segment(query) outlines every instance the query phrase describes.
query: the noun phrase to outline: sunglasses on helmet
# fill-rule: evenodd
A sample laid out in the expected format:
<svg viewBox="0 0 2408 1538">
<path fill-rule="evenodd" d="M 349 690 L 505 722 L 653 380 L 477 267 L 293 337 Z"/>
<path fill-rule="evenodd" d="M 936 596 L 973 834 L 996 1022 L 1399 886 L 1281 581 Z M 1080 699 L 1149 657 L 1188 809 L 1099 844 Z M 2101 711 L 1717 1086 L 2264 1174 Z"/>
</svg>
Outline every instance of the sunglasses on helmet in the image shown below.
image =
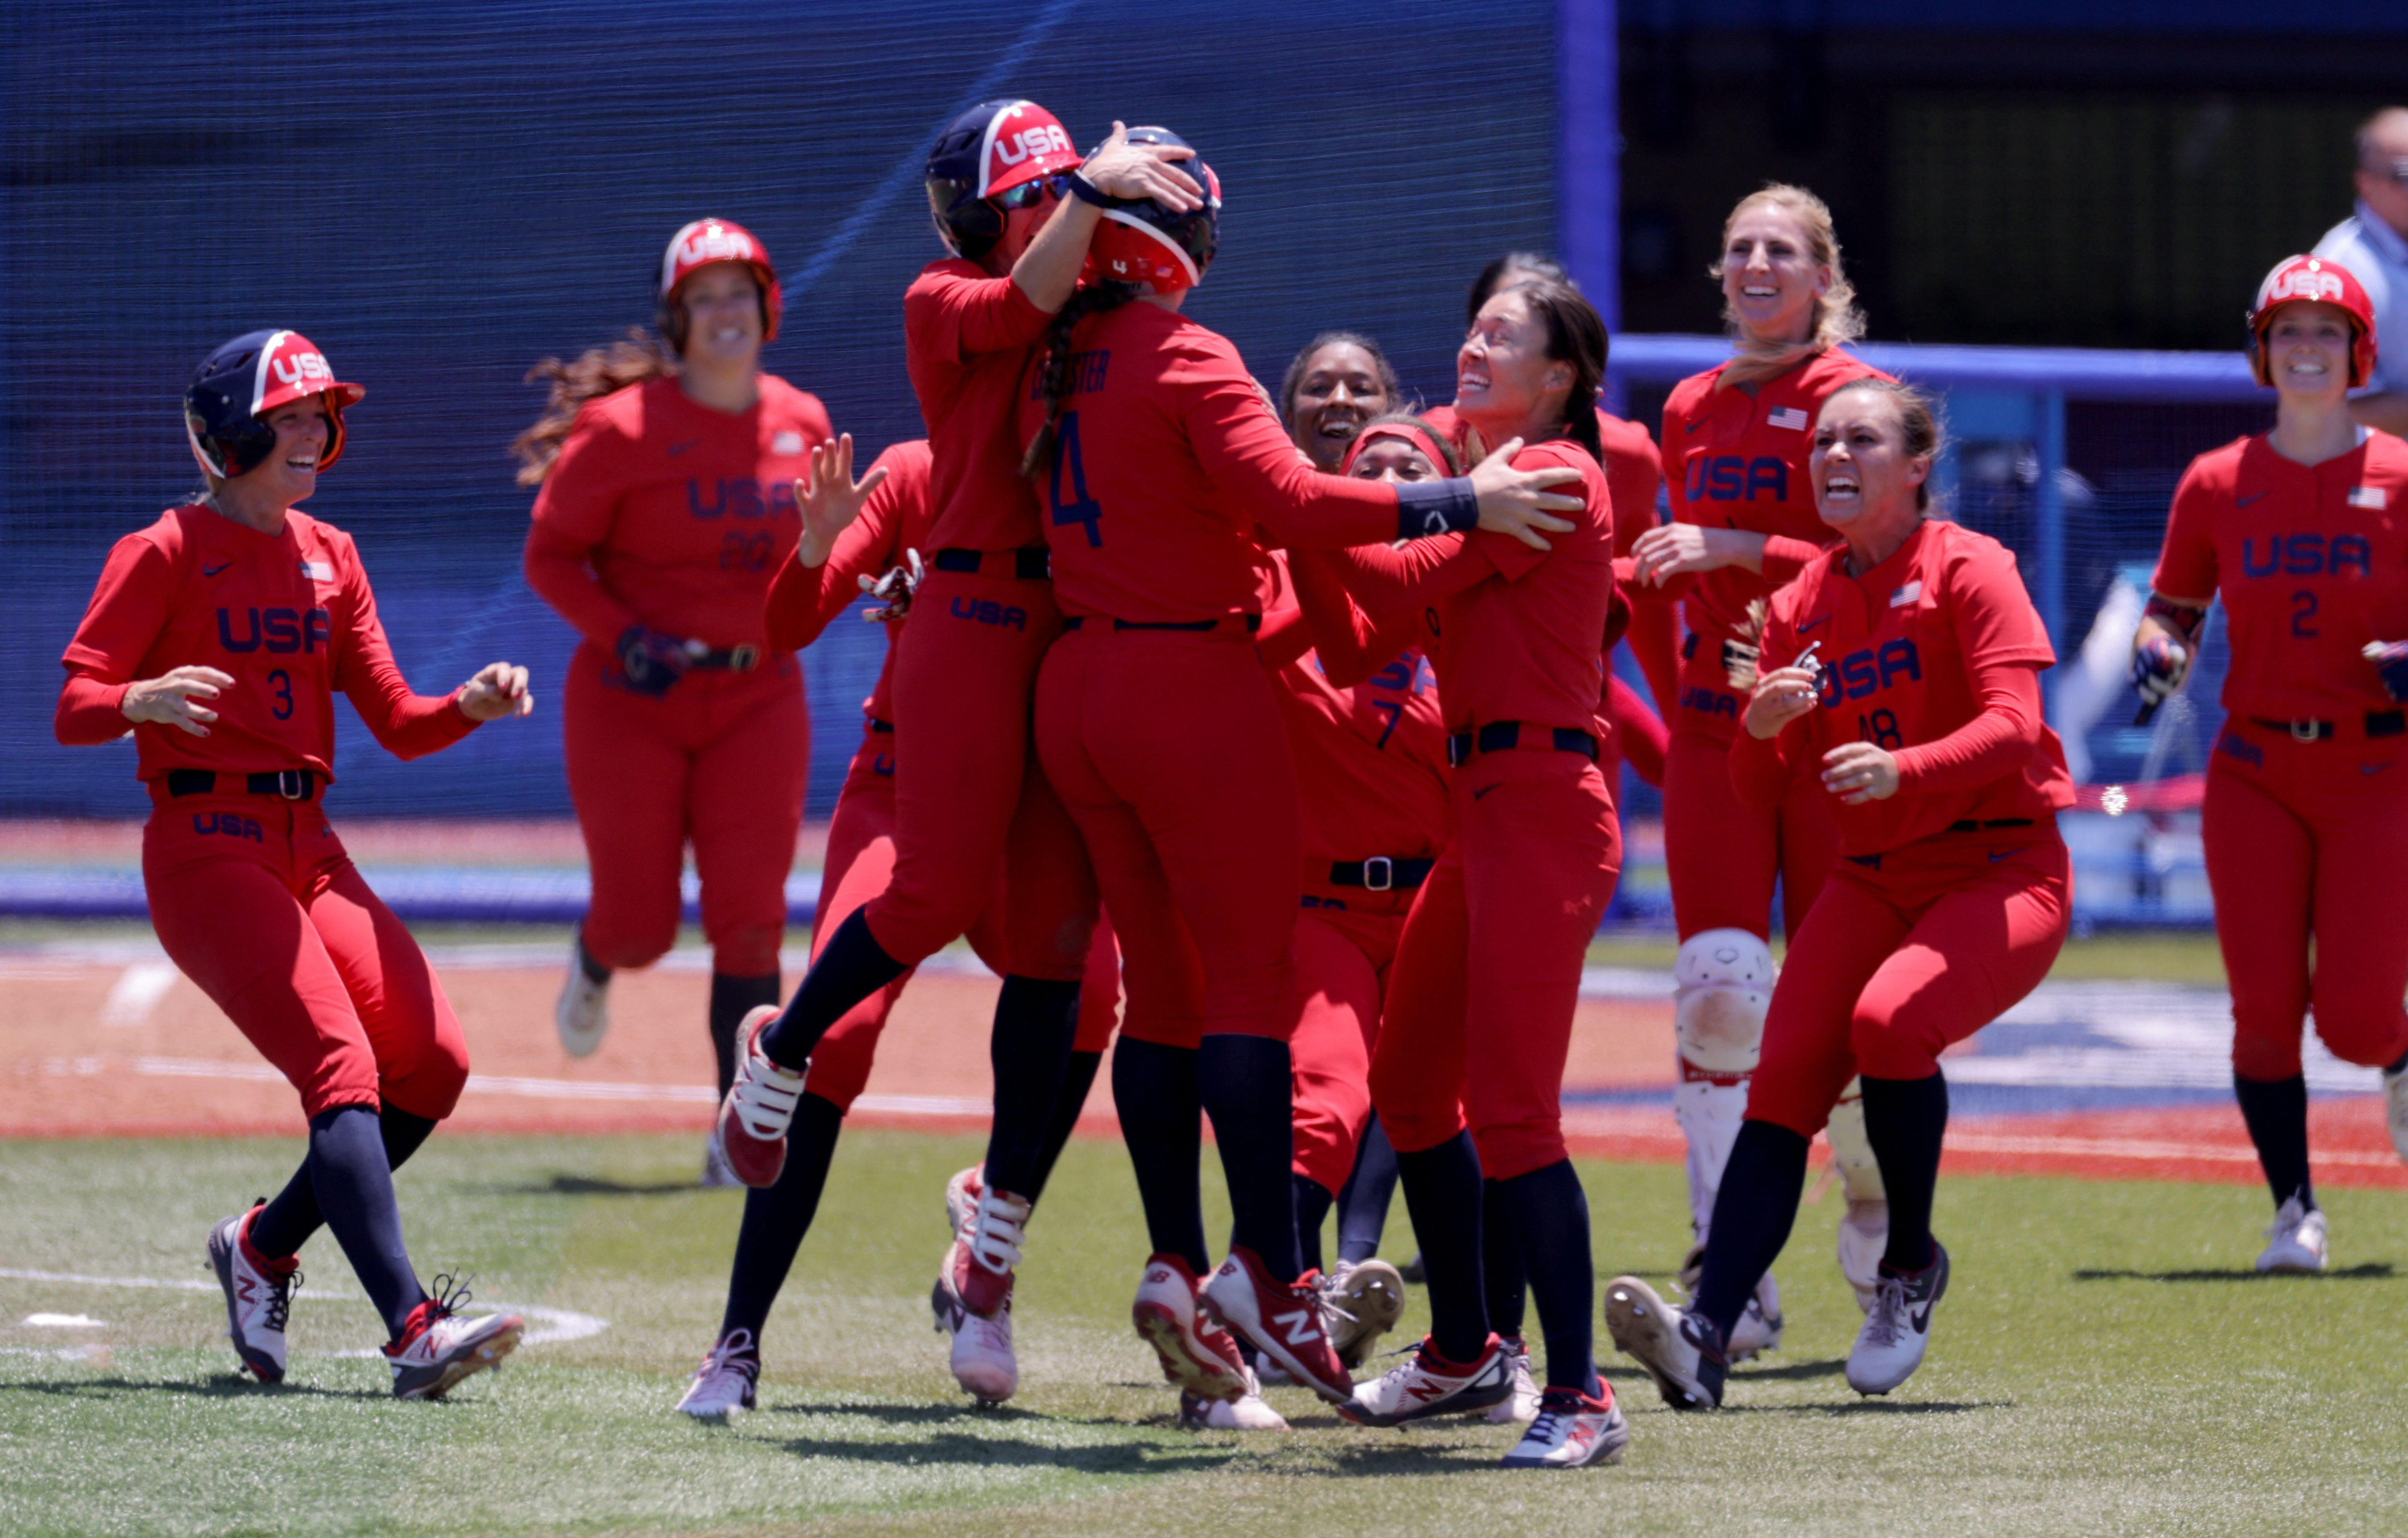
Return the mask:
<svg viewBox="0 0 2408 1538">
<path fill-rule="evenodd" d="M 991 201 L 998 208 L 1008 212 L 1037 205 L 1049 194 L 1057 200 L 1068 194 L 1068 174 L 1056 174 L 1023 183 L 995 196 Z"/>
</svg>

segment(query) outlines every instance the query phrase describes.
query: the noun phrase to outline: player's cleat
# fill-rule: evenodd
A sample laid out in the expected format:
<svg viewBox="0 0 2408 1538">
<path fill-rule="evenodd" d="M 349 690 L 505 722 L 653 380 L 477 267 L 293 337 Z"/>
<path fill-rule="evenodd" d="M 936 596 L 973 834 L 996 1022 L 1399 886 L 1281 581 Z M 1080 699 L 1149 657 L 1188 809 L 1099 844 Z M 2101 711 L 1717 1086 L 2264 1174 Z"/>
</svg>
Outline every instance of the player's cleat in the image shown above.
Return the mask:
<svg viewBox="0 0 2408 1538">
<path fill-rule="evenodd" d="M 2286 1200 L 2264 1235 L 2270 1243 L 2257 1259 L 2256 1270 L 2261 1273 L 2314 1274 L 2326 1270 L 2329 1249 L 2327 1217 L 2321 1209 L 2305 1209 L 2296 1194 Z"/>
<path fill-rule="evenodd" d="M 399 1337 L 382 1348 L 393 1373 L 393 1393 L 403 1400 L 438 1400 L 466 1376 L 496 1366 L 516 1348 L 523 1332 L 523 1319 L 516 1314 L 496 1314 L 469 1318 L 456 1313 L 471 1298 L 466 1285 L 453 1285 L 451 1276 L 435 1278 L 436 1295 L 422 1301 L 408 1317 Z"/>
<path fill-rule="evenodd" d="M 1195 1430 L 1288 1430 L 1290 1427 L 1283 1417 L 1262 1398 L 1253 1372 L 1245 1371 L 1245 1390 L 1235 1399 L 1210 1399 L 1189 1392 L 1182 1391 L 1179 1416 L 1181 1428 Z"/>
<path fill-rule="evenodd" d="M 2386 1070 L 2382 1075 L 2386 1105 L 2386 1118 L 2390 1138 L 2396 1152 L 2403 1161 L 2408 1161 L 2408 1065 L 2396 1071 Z"/>
<path fill-rule="evenodd" d="M 1309 1272 L 1294 1281 L 1283 1283 L 1270 1278 L 1253 1251 L 1238 1245 L 1201 1290 L 1201 1301 L 1212 1317 L 1267 1359 L 1278 1363 L 1293 1380 L 1341 1409 L 1354 1402 L 1354 1381 L 1332 1348 L 1322 1319 L 1318 1272 Z"/>
<path fill-rule="evenodd" d="M 1352 1399 L 1338 1408 L 1340 1417 L 1358 1426 L 1394 1427 L 1434 1416 L 1477 1413 L 1511 1400 L 1513 1387 L 1512 1358 L 1499 1338 L 1491 1333 L 1472 1363 L 1455 1363 L 1440 1356 L 1426 1336 L 1406 1363 L 1374 1379 L 1356 1385 Z"/>
<path fill-rule="evenodd" d="M 1502 1344 L 1508 1356 L 1512 1378 L 1512 1394 L 1485 1411 L 1485 1420 L 1493 1425 L 1530 1424 L 1540 1413 L 1541 1390 L 1535 1380 L 1526 1343 L 1519 1337 L 1504 1339 Z"/>
<path fill-rule="evenodd" d="M 945 1193 L 945 1205 L 949 1231 L 958 1237 L 965 1231 L 975 1213 L 982 1194 L 982 1164 L 975 1164 L 957 1171 L 948 1182 Z"/>
<path fill-rule="evenodd" d="M 1727 1358 L 1732 1364 L 1747 1360 L 1761 1353 L 1779 1349 L 1784 1324 L 1776 1280 L 1769 1271 L 1760 1280 L 1725 1346 Z M 1705 1244 L 1701 1241 L 1693 1244 L 1677 1277 L 1684 1293 L 1694 1299 L 1701 1281 Z"/>
<path fill-rule="evenodd" d="M 1516 1447 L 1500 1461 L 1503 1468 L 1572 1468 L 1616 1461 L 1630 1439 L 1630 1430 L 1614 1399 L 1611 1386 L 1600 1382 L 1601 1397 L 1593 1397 L 1570 1388 L 1548 1387 L 1541 1397 L 1539 1414 Z"/>
<path fill-rule="evenodd" d="M 1158 1354 L 1166 1379 L 1181 1387 L 1182 1395 L 1207 1401 L 1229 1401 L 1242 1396 L 1254 1382 L 1227 1332 L 1211 1326 L 1198 1312 L 1199 1282 L 1185 1261 L 1178 1256 L 1158 1253 L 1149 1258 L 1131 1312 L 1135 1330 Z"/>
<path fill-rule="evenodd" d="M 1340 1362 L 1351 1371 L 1361 1367 L 1382 1336 L 1395 1326 L 1405 1301 L 1402 1278 L 1391 1264 L 1375 1258 L 1357 1263 L 1341 1260 L 1322 1282 L 1323 1322 Z"/>
<path fill-rule="evenodd" d="M 758 1038 L 780 1013 L 775 1005 L 761 1005 L 747 1013 L 737 1031 L 738 1063 L 734 1082 L 719 1111 L 714 1130 L 724 1156 L 739 1181 L 747 1186 L 761 1188 L 775 1185 L 784 1166 L 787 1133 L 805 1082 L 805 1073 L 781 1067 L 762 1052 Z"/>
<path fill-rule="evenodd" d="M 1399 1274 L 1406 1283 L 1418 1286 L 1426 1285 L 1426 1272 L 1424 1258 L 1420 1251 L 1416 1251 L 1412 1258 L 1399 1271 Z"/>
<path fill-rule="evenodd" d="M 1031 1210 L 1030 1201 L 1010 1193 L 982 1186 L 975 1202 L 947 1258 L 951 1285 L 966 1307 L 975 1314 L 993 1316 L 1004 1308 L 1011 1291 L 1014 1270 L 1022 1256 L 1025 1224 Z"/>
<path fill-rule="evenodd" d="M 609 1029 L 609 992 L 610 978 L 608 973 L 597 983 L 586 971 L 580 933 L 573 938 L 566 973 L 555 1003 L 555 1026 L 563 1049 L 572 1057 L 586 1057 L 597 1050 Z"/>
<path fill-rule="evenodd" d="M 1837 1254 L 1840 1267 L 1855 1292 L 1861 1312 L 1870 1313 L 1878 1287 L 1878 1268 L 1887 1243 L 1888 1208 L 1886 1200 L 1860 1200 L 1851 1197 L 1840 1223 L 1837 1237 Z"/>
<path fill-rule="evenodd" d="M 286 1374 L 286 1330 L 291 1300 L 303 1280 L 296 1258 L 272 1259 L 260 1254 L 250 1242 L 251 1227 L 265 1205 L 263 1200 L 241 1215 L 222 1219 L 211 1230 L 207 1245 L 209 1259 L 224 1292 L 229 1316 L 229 1336 L 245 1369 L 265 1384 L 280 1383 Z"/>
<path fill-rule="evenodd" d="M 1637 1359 L 1654 1379 L 1666 1403 L 1677 1411 L 1719 1408 L 1729 1363 L 1717 1329 L 1711 1319 L 1672 1308 L 1645 1281 L 1627 1275 L 1614 1279 L 1606 1288 L 1604 1308 L 1609 1332 L 1618 1349 Z"/>
<path fill-rule="evenodd" d="M 719 1340 L 706 1355 L 676 1408 L 681 1412 L 697 1419 L 731 1419 L 756 1407 L 756 1390 L 760 1366 L 757 1343 L 752 1330 L 738 1328 Z"/>
<path fill-rule="evenodd" d="M 991 1315 L 970 1310 L 952 1283 L 955 1271 L 953 1251 L 959 1248 L 958 1241 L 948 1252 L 947 1262 L 932 1289 L 930 1301 L 937 1330 L 951 1337 L 949 1365 L 960 1387 L 983 1407 L 1001 1404 L 1017 1390 L 1017 1368 L 1010 1311 L 1010 1290 L 1008 1283 L 1001 1304 Z"/>
<path fill-rule="evenodd" d="M 1884 1270 L 1873 1308 L 1868 1314 L 1847 1361 L 1846 1377 L 1849 1385 L 1862 1395 L 1885 1395 L 1905 1383 L 1919 1366 L 1928 1346 L 1930 1316 L 1946 1289 L 1950 1268 L 1946 1250 L 1934 1239 L 1932 1262 L 1920 1272 L 1903 1275 Z"/>
<path fill-rule="evenodd" d="M 727 1160 L 715 1131 L 706 1137 L 705 1156 L 699 1184 L 705 1189 L 737 1187 L 742 1185 Z"/>
</svg>

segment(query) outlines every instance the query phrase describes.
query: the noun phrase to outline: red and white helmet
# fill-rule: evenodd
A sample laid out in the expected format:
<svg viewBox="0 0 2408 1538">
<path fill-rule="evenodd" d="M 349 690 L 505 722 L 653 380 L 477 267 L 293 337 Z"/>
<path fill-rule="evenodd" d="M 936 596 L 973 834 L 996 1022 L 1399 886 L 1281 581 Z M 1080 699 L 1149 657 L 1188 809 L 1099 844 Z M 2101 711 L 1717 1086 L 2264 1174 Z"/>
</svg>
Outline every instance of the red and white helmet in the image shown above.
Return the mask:
<svg viewBox="0 0 2408 1538">
<path fill-rule="evenodd" d="M 2298 254 L 2279 263 L 2261 283 L 2247 317 L 2250 359 L 2254 376 L 2261 385 L 2272 385 L 2264 336 L 2277 309 L 2291 303 L 2320 302 L 2335 305 L 2348 313 L 2354 332 L 2348 387 L 2359 388 L 2371 378 L 2376 356 L 2375 321 L 2372 300 L 2358 278 L 2345 266 L 2329 258 Z"/>
<path fill-rule="evenodd" d="M 677 352 L 683 352 L 686 321 L 680 300 L 682 285 L 697 271 L 711 265 L 730 261 L 749 267 L 761 292 L 765 343 L 778 335 L 782 301 L 781 287 L 766 246 L 747 229 L 730 220 L 705 218 L 687 223 L 672 237 L 662 258 L 656 287 L 656 324 Z"/>
<path fill-rule="evenodd" d="M 1063 124 L 1050 111 L 1030 100 L 1013 99 L 982 102 L 959 114 L 941 131 L 926 161 L 923 179 L 939 237 L 956 255 L 981 260 L 1003 235 L 1006 213 L 1023 200 L 1040 195 L 1044 184 L 1076 170 L 1082 162 Z"/>
<path fill-rule="evenodd" d="M 184 395 L 184 410 L 189 439 L 195 457 L 211 475 L 232 481 L 263 464 L 276 444 L 276 431 L 265 420 L 274 410 L 297 400 L 322 396 L 327 409 L 329 438 L 316 467 L 322 472 L 340 457 L 346 438 L 342 411 L 364 397 L 365 387 L 338 380 L 322 352 L 296 330 L 251 332 L 221 345 L 199 366 Z"/>
</svg>

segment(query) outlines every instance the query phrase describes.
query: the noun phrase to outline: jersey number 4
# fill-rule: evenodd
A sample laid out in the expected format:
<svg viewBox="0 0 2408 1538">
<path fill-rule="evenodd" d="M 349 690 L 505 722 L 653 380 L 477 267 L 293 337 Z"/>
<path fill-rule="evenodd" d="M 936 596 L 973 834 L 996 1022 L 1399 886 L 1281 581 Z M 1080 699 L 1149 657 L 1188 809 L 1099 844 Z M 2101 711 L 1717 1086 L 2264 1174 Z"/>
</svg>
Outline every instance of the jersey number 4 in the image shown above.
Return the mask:
<svg viewBox="0 0 2408 1538">
<path fill-rule="evenodd" d="M 1082 458 L 1078 411 L 1065 411 L 1058 420 L 1051 485 L 1052 523 L 1056 527 L 1074 525 L 1083 527 L 1090 549 L 1101 546 L 1100 521 L 1104 510 L 1088 495 Z M 1066 477 L 1069 493 L 1066 499 Z"/>
</svg>

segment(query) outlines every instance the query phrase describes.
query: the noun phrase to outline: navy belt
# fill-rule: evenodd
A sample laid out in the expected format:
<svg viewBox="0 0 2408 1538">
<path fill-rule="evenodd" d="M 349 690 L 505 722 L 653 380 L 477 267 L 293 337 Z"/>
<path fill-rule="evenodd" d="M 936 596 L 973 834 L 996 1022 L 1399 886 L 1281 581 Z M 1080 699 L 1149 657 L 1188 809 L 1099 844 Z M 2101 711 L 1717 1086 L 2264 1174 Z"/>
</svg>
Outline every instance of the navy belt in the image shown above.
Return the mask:
<svg viewBox="0 0 2408 1538">
<path fill-rule="evenodd" d="M 222 787 L 231 794 L 238 778 L 243 790 L 249 794 L 279 797 L 292 801 L 314 801 L 319 785 L 319 777 L 310 769 L 287 769 L 237 776 L 195 769 L 171 769 L 165 778 L 169 796 L 179 798 L 214 793 Z"/>
<path fill-rule="evenodd" d="M 1427 858 L 1397 858 L 1375 856 L 1360 862 L 1339 862 L 1331 864 L 1329 878 L 1331 885 L 1361 888 L 1371 891 L 1408 890 L 1419 888 L 1434 867 L 1435 861 Z"/>
<path fill-rule="evenodd" d="M 1575 728 L 1529 728 L 1532 740 L 1524 743 L 1525 723 L 1506 721 L 1486 723 L 1474 730 L 1451 734 L 1447 740 L 1447 759 L 1452 768 L 1467 763 L 1474 752 L 1485 754 L 1542 745 L 1557 751 L 1579 754 L 1594 762 L 1598 758 L 1599 745 L 1594 734 Z M 1551 733 L 1541 739 L 1540 732 Z"/>
<path fill-rule="evenodd" d="M 1183 622 L 1140 622 L 1113 619 L 1111 625 L 1115 631 L 1158 631 L 1211 633 L 1229 626 L 1241 616 L 1232 615 L 1222 619 Z M 1258 632 L 1262 625 L 1262 616 L 1257 613 L 1247 613 L 1242 616 L 1245 629 L 1250 633 Z M 1066 630 L 1082 629 L 1089 616 L 1072 615 L 1065 618 L 1063 624 Z"/>
<path fill-rule="evenodd" d="M 2036 826 L 2036 820 L 2031 818 L 2003 818 L 1979 821 L 1968 819 L 1952 823 L 1945 831 L 1952 833 L 1961 833 L 1998 829 L 2021 828 Z"/>
<path fill-rule="evenodd" d="M 2285 721 L 2251 718 L 2254 724 L 2264 729 L 2286 733 L 2297 740 L 2308 742 L 2329 740 L 2338 735 L 2338 724 L 2331 721 L 2308 719 Z M 2363 734 L 2370 740 L 2408 734 L 2408 712 L 2396 711 L 2366 712 L 2362 724 Z"/>
<path fill-rule="evenodd" d="M 894 724 L 875 717 L 866 717 L 867 730 L 873 733 L 891 734 L 896 730 Z"/>
<path fill-rule="evenodd" d="M 688 653 L 688 667 L 742 672 L 750 670 L 758 665 L 764 654 L 763 648 L 752 643 L 743 643 L 734 647 L 707 650 L 698 654 Z"/>
<path fill-rule="evenodd" d="M 1000 557 L 1004 552 L 987 553 L 957 547 L 938 550 L 931 564 L 936 569 L 949 572 L 975 574 L 984 569 L 989 556 Z M 1043 547 L 1027 547 L 1009 551 L 1012 558 L 1012 575 L 1021 580 L 1040 581 L 1050 579 L 1050 549 Z"/>
</svg>

